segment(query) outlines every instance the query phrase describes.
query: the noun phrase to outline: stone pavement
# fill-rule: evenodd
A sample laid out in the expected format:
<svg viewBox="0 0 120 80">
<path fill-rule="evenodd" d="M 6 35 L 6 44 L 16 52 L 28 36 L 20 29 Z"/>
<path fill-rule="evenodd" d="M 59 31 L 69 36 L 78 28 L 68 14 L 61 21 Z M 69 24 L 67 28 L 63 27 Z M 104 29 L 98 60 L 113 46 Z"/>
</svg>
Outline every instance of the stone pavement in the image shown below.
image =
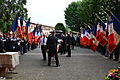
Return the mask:
<svg viewBox="0 0 120 80">
<path fill-rule="evenodd" d="M 120 63 L 116 62 L 112 60 L 107 59 L 101 56 L 99 53 L 91 51 L 91 50 L 83 48 L 75 47 L 74 51 L 73 49 L 72 52 L 72 57 L 67 57 L 64 55 L 59 55 L 60 65 L 62 66 L 58 67 L 55 67 L 55 63 L 53 59 L 52 62 L 52 66 L 47 66 L 47 61 L 43 61 L 42 58 L 40 48 L 38 48 L 34 50 L 30 51 L 24 55 L 20 56 L 20 65 L 18 65 L 14 71 L 14 72 L 18 72 L 18 74 L 15 74 L 9 75 L 13 77 L 12 78 L 11 80 L 104 80 L 104 78 L 106 74 L 109 69 L 117 68 L 120 64 Z"/>
</svg>

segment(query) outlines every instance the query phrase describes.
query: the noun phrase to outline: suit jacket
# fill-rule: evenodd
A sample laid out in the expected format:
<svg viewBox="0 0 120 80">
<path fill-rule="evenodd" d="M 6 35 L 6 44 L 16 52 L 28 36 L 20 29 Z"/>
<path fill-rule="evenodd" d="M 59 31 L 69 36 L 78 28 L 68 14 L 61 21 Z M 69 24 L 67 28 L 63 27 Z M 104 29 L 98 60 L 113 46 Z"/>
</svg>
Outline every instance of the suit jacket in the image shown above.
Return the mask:
<svg viewBox="0 0 120 80">
<path fill-rule="evenodd" d="M 46 45 L 46 48 L 50 50 L 57 50 L 57 46 L 58 40 L 55 36 L 52 35 L 48 37 Z"/>
<path fill-rule="evenodd" d="M 70 46 L 71 42 L 71 36 L 69 34 L 66 38 L 66 44 L 69 44 Z"/>
</svg>

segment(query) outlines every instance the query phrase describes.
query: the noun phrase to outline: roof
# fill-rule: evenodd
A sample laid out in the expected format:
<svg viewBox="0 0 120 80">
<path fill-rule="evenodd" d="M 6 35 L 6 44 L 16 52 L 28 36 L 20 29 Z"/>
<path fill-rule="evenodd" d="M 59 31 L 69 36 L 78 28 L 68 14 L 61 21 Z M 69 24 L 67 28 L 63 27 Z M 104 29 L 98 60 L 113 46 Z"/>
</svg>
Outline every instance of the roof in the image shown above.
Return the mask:
<svg viewBox="0 0 120 80">
<path fill-rule="evenodd" d="M 64 31 L 60 30 L 53 30 L 56 32 L 62 33 Z"/>
</svg>

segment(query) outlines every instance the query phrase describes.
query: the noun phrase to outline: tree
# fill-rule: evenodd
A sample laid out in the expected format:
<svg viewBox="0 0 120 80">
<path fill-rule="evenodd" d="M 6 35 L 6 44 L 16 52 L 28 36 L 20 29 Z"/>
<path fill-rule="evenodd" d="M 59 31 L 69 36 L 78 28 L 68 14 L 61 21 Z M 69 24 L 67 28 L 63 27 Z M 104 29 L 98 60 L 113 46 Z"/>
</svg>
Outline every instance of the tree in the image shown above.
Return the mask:
<svg viewBox="0 0 120 80">
<path fill-rule="evenodd" d="M 71 31 L 70 27 L 69 29 L 67 25 L 65 28 L 65 34 L 67 32 L 71 32 Z"/>
<path fill-rule="evenodd" d="M 55 26 L 55 30 L 63 30 L 61 31 L 65 32 L 65 28 L 63 24 L 64 23 L 57 23 Z"/>
<path fill-rule="evenodd" d="M 105 13 L 105 10 L 106 8 L 113 12 L 120 20 L 120 13 L 119 15 L 120 11 L 120 7 L 119 9 L 120 5 L 120 1 L 116 0 L 83 0 L 81 1 L 73 2 L 70 4 L 68 6 L 64 12 L 65 14 L 65 21 L 66 25 L 68 25 L 72 30 L 79 31 L 80 27 L 86 27 L 85 23 L 86 25 L 86 23 L 88 24 L 92 24 L 93 26 L 97 26 L 96 25 L 98 21 L 98 20 L 95 14 L 98 14 L 100 18 L 104 21 L 106 21 L 106 17 L 107 17 Z"/>
<path fill-rule="evenodd" d="M 102 0 L 104 5 L 103 7 L 104 9 L 108 9 L 114 13 L 117 17 L 118 18 L 120 19 L 120 0 Z"/>
<path fill-rule="evenodd" d="M 79 31 L 81 21 L 80 16 L 80 14 L 78 10 L 78 7 L 80 3 L 78 2 L 73 2 L 67 6 L 69 7 L 65 9 L 67 10 L 63 11 L 65 12 L 65 21 L 66 23 L 69 27 L 70 28 L 73 30 Z"/>
<path fill-rule="evenodd" d="M 22 16 L 26 17 L 27 15 L 27 9 L 23 7 L 25 6 L 23 5 L 26 5 L 26 0 L 1 0 L 0 3 L 0 15 L 1 13 L 0 18 L 0 28 L 3 32 L 4 33 L 10 30 L 10 26 L 12 23 L 16 15 L 19 14 L 20 17 L 24 17 Z M 3 25 L 4 24 L 6 25 Z"/>
</svg>

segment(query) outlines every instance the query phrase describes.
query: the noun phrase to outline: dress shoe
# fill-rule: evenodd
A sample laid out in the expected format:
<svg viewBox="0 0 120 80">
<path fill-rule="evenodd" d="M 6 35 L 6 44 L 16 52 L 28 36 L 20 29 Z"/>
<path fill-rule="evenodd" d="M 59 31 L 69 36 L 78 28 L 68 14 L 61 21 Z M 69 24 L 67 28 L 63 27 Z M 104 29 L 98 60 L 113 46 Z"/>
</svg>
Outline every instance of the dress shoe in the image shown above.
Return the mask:
<svg viewBox="0 0 120 80">
<path fill-rule="evenodd" d="M 111 57 L 107 58 L 110 59 L 114 59 Z"/>
<path fill-rule="evenodd" d="M 46 61 L 46 59 L 43 59 L 43 61 Z"/>
<path fill-rule="evenodd" d="M 60 67 L 60 65 L 56 65 L 56 67 Z"/>
<path fill-rule="evenodd" d="M 114 61 L 118 61 L 118 59 L 113 59 Z"/>
<path fill-rule="evenodd" d="M 68 56 L 65 57 L 72 57 L 70 56 L 66 55 Z"/>
<path fill-rule="evenodd" d="M 48 66 L 51 66 L 49 63 Z"/>
</svg>

